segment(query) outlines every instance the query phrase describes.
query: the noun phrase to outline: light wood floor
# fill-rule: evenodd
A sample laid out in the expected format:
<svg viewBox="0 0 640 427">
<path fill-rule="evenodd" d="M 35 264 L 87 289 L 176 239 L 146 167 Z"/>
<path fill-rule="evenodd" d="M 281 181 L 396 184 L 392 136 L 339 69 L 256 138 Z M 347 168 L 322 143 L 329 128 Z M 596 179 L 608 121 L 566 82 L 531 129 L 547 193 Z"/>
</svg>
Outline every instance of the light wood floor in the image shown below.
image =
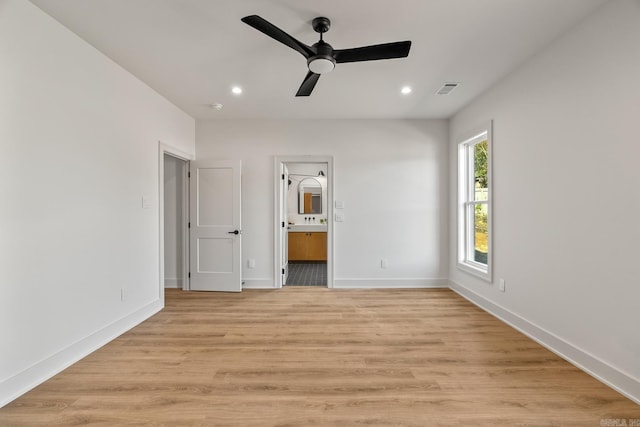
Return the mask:
<svg viewBox="0 0 640 427">
<path fill-rule="evenodd" d="M 0 426 L 102 425 L 323 426 L 365 425 L 370 426 L 599 426 L 601 419 L 640 419 L 640 407 L 448 290 L 332 290 L 323 288 L 293 287 L 271 291 L 246 291 L 240 294 L 196 293 L 168 290 L 165 310 L 0 410 Z"/>
</svg>

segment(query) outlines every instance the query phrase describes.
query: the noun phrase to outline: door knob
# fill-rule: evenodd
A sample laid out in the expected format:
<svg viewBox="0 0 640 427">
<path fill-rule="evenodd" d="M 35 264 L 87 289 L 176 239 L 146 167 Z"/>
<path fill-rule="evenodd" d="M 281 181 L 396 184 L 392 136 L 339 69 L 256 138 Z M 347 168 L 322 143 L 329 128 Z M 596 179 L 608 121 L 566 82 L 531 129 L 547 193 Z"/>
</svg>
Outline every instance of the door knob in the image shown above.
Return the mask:
<svg viewBox="0 0 640 427">
<path fill-rule="evenodd" d="M 228 232 L 228 234 L 233 234 L 237 235 L 241 233 L 240 232 L 239 230 L 236 230 Z"/>
</svg>

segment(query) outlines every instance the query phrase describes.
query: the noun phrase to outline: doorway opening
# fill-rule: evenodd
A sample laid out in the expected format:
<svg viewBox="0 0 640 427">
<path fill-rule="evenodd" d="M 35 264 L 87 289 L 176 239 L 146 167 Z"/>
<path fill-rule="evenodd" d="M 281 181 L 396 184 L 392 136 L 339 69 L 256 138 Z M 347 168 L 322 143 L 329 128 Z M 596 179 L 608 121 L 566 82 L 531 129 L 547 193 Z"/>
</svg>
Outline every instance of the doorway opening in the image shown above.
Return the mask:
<svg viewBox="0 0 640 427">
<path fill-rule="evenodd" d="M 164 160 L 164 288 L 171 288 L 188 289 L 188 284 L 186 278 L 188 271 L 188 237 L 187 233 L 188 215 L 188 162 L 184 160 L 165 153 Z"/>
<path fill-rule="evenodd" d="M 332 158 L 327 156 L 276 157 L 277 188 L 275 205 L 276 209 L 276 275 L 275 279 L 276 287 L 289 286 L 314 286 L 333 287 L 332 237 L 333 233 L 332 221 L 333 209 L 333 165 Z"/>
<path fill-rule="evenodd" d="M 159 147 L 159 193 L 158 197 L 160 255 L 159 260 L 160 268 L 159 275 L 160 279 L 159 292 L 160 300 L 164 303 L 164 288 L 174 288 L 189 290 L 189 238 L 188 234 L 189 206 L 189 190 L 188 177 L 190 162 L 193 156 L 160 142 Z"/>
</svg>

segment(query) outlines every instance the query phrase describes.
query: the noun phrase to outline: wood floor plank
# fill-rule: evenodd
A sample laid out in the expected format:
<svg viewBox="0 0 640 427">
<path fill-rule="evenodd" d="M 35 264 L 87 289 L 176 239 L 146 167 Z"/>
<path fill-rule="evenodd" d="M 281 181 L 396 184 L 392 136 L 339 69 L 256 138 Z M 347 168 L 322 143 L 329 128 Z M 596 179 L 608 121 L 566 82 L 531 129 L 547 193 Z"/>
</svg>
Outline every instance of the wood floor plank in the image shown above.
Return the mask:
<svg viewBox="0 0 640 427">
<path fill-rule="evenodd" d="M 166 309 L 0 410 L 0 426 L 136 425 L 179 426 L 434 426 L 599 426 L 602 419 L 640 419 L 640 407 L 449 290 L 330 290 L 325 288 L 291 287 L 275 291 L 246 291 L 240 294 L 166 291 Z"/>
</svg>

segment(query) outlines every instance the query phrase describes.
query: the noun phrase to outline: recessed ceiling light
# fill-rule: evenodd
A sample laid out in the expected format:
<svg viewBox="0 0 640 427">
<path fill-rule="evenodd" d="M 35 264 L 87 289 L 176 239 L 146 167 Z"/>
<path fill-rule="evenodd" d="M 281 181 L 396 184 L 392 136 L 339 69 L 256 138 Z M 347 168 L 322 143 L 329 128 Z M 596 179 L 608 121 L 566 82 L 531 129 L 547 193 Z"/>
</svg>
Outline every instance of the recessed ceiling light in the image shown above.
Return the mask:
<svg viewBox="0 0 640 427">
<path fill-rule="evenodd" d="M 403 88 L 402 86 L 401 93 L 405 95 L 406 95 L 412 92 L 412 88 L 408 86 L 404 86 Z"/>
<path fill-rule="evenodd" d="M 238 86 L 233 86 L 231 90 L 233 94 L 234 94 L 238 95 L 242 93 L 242 88 Z"/>
</svg>

